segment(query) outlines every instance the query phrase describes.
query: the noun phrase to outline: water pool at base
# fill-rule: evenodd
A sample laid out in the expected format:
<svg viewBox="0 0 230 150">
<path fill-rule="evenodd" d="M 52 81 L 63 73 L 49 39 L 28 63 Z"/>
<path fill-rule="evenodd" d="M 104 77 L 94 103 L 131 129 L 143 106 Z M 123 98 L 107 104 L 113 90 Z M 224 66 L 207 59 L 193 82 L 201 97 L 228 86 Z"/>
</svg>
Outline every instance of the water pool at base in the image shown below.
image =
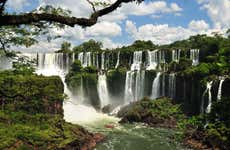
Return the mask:
<svg viewBox="0 0 230 150">
<path fill-rule="evenodd" d="M 92 132 L 96 132 L 104 134 L 107 138 L 103 142 L 98 144 L 95 150 L 181 150 L 186 149 L 178 143 L 172 139 L 175 131 L 168 129 L 156 128 L 152 128 L 146 127 L 141 124 L 126 124 L 122 125 L 118 123 L 119 119 L 115 117 L 106 115 L 98 112 L 91 107 L 82 105 L 75 105 L 71 103 L 67 102 L 64 105 L 64 117 L 66 121 L 82 125 L 82 126 Z M 106 125 L 111 125 L 115 128 L 107 128 Z"/>
</svg>

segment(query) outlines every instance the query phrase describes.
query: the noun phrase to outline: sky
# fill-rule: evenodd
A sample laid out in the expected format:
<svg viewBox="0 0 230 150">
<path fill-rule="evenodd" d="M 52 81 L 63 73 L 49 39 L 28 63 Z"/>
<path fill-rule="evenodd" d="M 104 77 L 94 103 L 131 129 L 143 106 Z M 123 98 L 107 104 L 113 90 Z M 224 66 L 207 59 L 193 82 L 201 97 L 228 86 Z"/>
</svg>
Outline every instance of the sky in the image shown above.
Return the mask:
<svg viewBox="0 0 230 150">
<path fill-rule="evenodd" d="M 67 27 L 64 29 L 50 29 L 50 35 L 61 35 L 61 38 L 48 42 L 42 38 L 39 43 L 25 50 L 28 51 L 51 51 L 59 49 L 62 42 L 64 41 L 68 41 L 72 43 L 72 45 L 77 45 L 90 39 L 94 39 L 102 42 L 104 48 L 115 48 L 131 44 L 136 40 L 150 40 L 155 44 L 159 44 L 159 45 L 171 43 L 175 41 L 185 39 L 192 35 L 201 34 L 206 34 L 210 35 L 214 32 L 225 32 L 230 26 L 230 0 L 146 0 L 140 4 L 132 3 L 124 4 L 112 13 L 102 17 L 98 21 L 98 23 L 91 27 L 84 28 L 84 29 L 79 26 L 71 27 Z M 87 0 L 8 0 L 7 5 L 7 10 L 10 12 L 28 12 L 41 6 L 50 5 L 57 7 L 61 7 L 69 10 L 73 13 L 70 15 L 77 17 L 88 17 L 93 11 Z M 111 3 L 115 2 L 115 0 L 90 0 L 93 1 L 105 1 Z"/>
</svg>

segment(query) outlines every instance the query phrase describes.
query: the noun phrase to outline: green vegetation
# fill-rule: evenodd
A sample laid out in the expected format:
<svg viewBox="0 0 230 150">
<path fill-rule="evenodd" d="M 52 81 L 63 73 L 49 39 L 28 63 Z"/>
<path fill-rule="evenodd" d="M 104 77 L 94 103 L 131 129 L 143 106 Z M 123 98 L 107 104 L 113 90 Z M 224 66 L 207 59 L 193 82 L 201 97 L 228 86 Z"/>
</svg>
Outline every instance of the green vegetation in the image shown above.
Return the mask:
<svg viewBox="0 0 230 150">
<path fill-rule="evenodd" d="M 73 49 L 74 52 L 76 53 L 85 51 L 87 52 L 96 51 L 100 51 L 102 47 L 102 43 L 101 42 L 97 42 L 97 41 L 91 39 L 91 40 L 88 41 L 83 43 L 84 44 L 78 45 L 80 46 L 75 46 Z"/>
<path fill-rule="evenodd" d="M 61 45 L 61 49 L 55 52 L 60 53 L 71 53 L 71 43 L 65 41 L 65 43 L 64 41 Z"/>
<path fill-rule="evenodd" d="M 23 150 L 36 149 L 41 150 L 45 149 L 49 150 L 58 149 L 81 149 L 82 147 L 90 145 L 90 142 L 94 142 L 94 135 L 77 125 L 66 123 L 63 118 L 63 106 L 62 108 L 64 97 L 64 87 L 60 77 L 55 76 L 47 77 L 33 74 L 34 69 L 30 64 L 16 63 L 13 70 L 4 71 L 0 72 L 0 106 L 1 104 L 0 113 L 0 149 L 12 149 Z"/>
<path fill-rule="evenodd" d="M 33 115 L 28 114 L 20 111 L 14 112 L 4 111 L 0 111 L 0 149 L 24 149 L 22 150 L 31 149 L 44 149 L 51 150 L 56 149 L 79 148 L 88 140 L 91 136 L 88 132 L 81 127 L 76 125 L 73 125 L 64 121 L 62 115 L 56 115 L 41 113 Z"/>
<path fill-rule="evenodd" d="M 177 121 L 178 123 L 181 119 L 185 119 L 185 116 L 184 116 L 180 106 L 181 105 L 173 104 L 171 99 L 165 98 L 158 98 L 160 99 L 150 100 L 149 98 L 145 98 L 140 101 L 134 103 L 129 106 L 123 108 L 118 114 L 119 115 L 117 116 L 122 117 L 121 123 L 132 122 L 141 122 L 146 123 L 151 126 L 162 127 L 168 127 L 173 128 L 177 127 Z"/>
</svg>

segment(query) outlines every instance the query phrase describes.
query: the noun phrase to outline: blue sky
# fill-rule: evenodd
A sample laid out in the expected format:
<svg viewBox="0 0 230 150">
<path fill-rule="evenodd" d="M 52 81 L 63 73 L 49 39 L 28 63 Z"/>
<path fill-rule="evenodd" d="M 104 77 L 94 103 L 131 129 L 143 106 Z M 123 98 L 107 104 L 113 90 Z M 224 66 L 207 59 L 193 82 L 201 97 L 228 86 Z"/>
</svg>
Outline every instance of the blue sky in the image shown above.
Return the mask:
<svg viewBox="0 0 230 150">
<path fill-rule="evenodd" d="M 201 34 L 205 33 L 210 35 L 213 32 L 222 32 L 229 28 L 230 28 L 230 0 L 146 0 L 146 1 L 138 5 L 134 3 L 125 4 L 113 13 L 99 19 L 98 24 L 86 29 L 82 29 L 81 27 L 77 26 L 73 28 L 68 27 L 62 31 L 53 29 L 49 33 L 61 35 L 64 37 L 50 43 L 43 41 L 31 49 L 46 49 L 53 50 L 57 49 L 62 41 L 68 40 L 74 44 L 78 44 L 91 39 L 95 39 L 103 42 L 104 46 L 110 48 L 130 44 L 136 40 L 150 40 L 156 44 L 167 44 L 177 40 L 188 38 L 190 35 Z M 8 0 L 7 8 L 9 12 L 28 12 L 35 9 L 39 6 L 50 5 L 57 7 L 59 6 L 68 9 L 72 11 L 72 15 L 78 17 L 85 17 L 89 16 L 92 10 L 86 0 L 39 0 Z M 108 1 L 113 2 L 116 0 L 91 0 L 94 1 Z"/>
</svg>

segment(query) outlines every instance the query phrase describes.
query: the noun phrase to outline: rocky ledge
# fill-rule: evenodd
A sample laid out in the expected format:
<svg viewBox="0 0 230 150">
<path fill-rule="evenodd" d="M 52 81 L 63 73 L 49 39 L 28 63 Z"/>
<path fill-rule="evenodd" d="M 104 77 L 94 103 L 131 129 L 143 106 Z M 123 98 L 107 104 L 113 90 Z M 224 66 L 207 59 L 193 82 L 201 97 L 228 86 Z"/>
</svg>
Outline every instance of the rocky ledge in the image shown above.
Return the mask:
<svg viewBox="0 0 230 150">
<path fill-rule="evenodd" d="M 121 123 L 125 123 L 140 122 L 145 123 L 150 126 L 153 127 L 157 127 L 176 128 L 177 126 L 177 119 L 184 116 L 180 108 L 180 105 L 173 104 L 172 100 L 168 98 L 163 97 L 155 100 L 150 100 L 150 99 L 146 97 L 140 101 L 135 102 L 121 109 L 118 113 L 118 117 L 122 118 L 120 122 Z"/>
</svg>

